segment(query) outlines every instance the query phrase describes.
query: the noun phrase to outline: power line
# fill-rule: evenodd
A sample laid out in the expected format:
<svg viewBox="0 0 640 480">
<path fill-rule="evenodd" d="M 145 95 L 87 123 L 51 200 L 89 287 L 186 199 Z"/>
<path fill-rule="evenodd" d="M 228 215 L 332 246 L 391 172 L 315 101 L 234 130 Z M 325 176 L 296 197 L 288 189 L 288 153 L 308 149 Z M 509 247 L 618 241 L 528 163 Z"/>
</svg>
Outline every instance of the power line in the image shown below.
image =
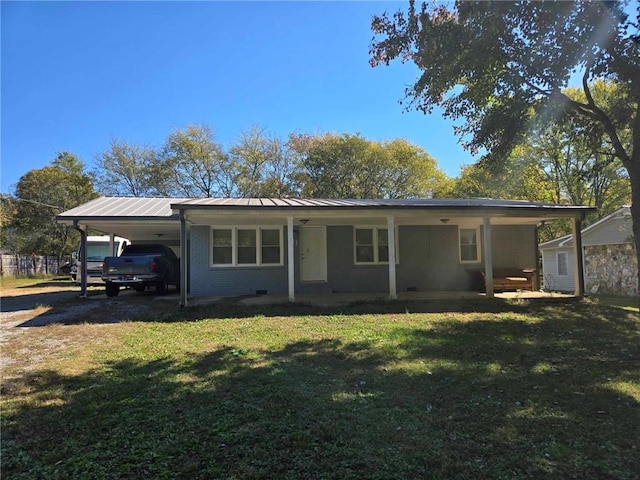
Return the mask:
<svg viewBox="0 0 640 480">
<path fill-rule="evenodd" d="M 66 210 L 66 208 L 52 205 L 32 200 L 20 198 L 15 197 L 10 195 L 0 194 L 0 200 L 4 200 L 19 201 L 31 203 L 38 205 L 45 206 L 51 208 L 62 210 Z"/>
</svg>

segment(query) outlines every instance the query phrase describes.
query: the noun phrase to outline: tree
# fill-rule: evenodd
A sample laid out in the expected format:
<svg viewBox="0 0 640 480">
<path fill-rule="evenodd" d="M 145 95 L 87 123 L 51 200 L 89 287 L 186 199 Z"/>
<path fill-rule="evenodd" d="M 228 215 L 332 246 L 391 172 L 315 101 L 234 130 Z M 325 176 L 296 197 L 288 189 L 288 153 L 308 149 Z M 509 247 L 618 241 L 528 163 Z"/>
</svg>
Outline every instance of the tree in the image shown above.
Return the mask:
<svg viewBox="0 0 640 480">
<path fill-rule="evenodd" d="M 94 174 L 98 188 L 104 195 L 119 195 L 139 197 L 160 194 L 166 194 L 166 179 L 158 174 L 161 170 L 155 168 L 155 150 L 149 147 L 132 144 L 118 139 L 113 139 L 110 143 L 109 149 L 97 156 Z"/>
<path fill-rule="evenodd" d="M 527 147 L 517 147 L 499 172 L 494 171 L 479 164 L 466 165 L 462 167 L 459 177 L 454 180 L 454 186 L 448 196 L 457 198 L 474 197 L 482 197 L 551 202 L 555 201 L 553 185 L 549 181 L 539 163 L 529 154 Z"/>
<path fill-rule="evenodd" d="M 50 165 L 40 169 L 31 170 L 22 176 L 17 184 L 12 204 L 14 210 L 10 225 L 14 228 L 16 253 L 28 254 L 32 253 L 61 255 L 70 253 L 77 243 L 78 234 L 70 227 L 56 223 L 56 215 L 64 211 L 75 207 L 96 197 L 91 177 L 85 171 L 84 164 L 74 155 L 68 152 L 60 152 Z"/>
<path fill-rule="evenodd" d="M 631 194 L 628 175 L 602 127 L 583 117 L 568 112 L 551 123 L 545 122 L 529 136 L 530 142 L 529 154 L 539 162 L 549 180 L 556 186 L 556 202 L 561 203 L 585 204 L 597 207 L 598 211 L 586 219 L 589 224 L 598 217 L 611 213 L 630 201 Z M 625 105 L 625 96 L 615 83 L 599 80 L 590 85 L 592 96 L 596 102 L 611 112 L 623 109 L 614 105 Z M 626 150 L 631 150 L 631 140 L 630 129 L 620 122 L 619 137 Z M 574 100 L 581 102 L 585 101 L 583 92 L 576 88 L 566 88 L 563 93 Z"/>
<path fill-rule="evenodd" d="M 640 260 L 640 4 L 631 17 L 624 12 L 629 2 L 477 2 L 457 1 L 451 10 L 446 5 L 430 8 L 424 3 L 419 10 L 411 0 L 407 13 L 399 11 L 390 17 L 386 14 L 372 18 L 372 28 L 375 34 L 370 50 L 372 66 L 387 65 L 395 58 L 414 62 L 422 72 L 419 79 L 405 91 L 410 106 L 429 114 L 437 104 L 443 108 L 445 117 L 465 120 L 455 130 L 473 154 L 484 151 L 483 162 L 494 167 L 505 161 L 515 145 L 520 144 L 534 124 L 550 123 L 564 115 L 571 115 L 604 132 L 610 145 L 628 173 L 632 192 L 632 215 L 636 251 Z M 607 104 L 593 96 L 592 84 L 595 79 L 605 79 L 615 83 L 620 92 L 618 101 Z M 562 90 L 576 73 L 580 75 L 583 99 L 572 98 Z M 624 138 L 630 131 L 631 142 L 625 143 Z"/>
<path fill-rule="evenodd" d="M 365 139 L 359 135 L 327 133 L 323 135 L 295 134 L 290 135 L 289 146 L 298 156 L 297 177 L 301 185 L 302 196 L 321 198 L 391 198 L 430 197 L 444 190 L 448 180 L 445 174 L 438 169 L 436 161 L 424 150 L 401 139 L 384 142 L 376 142 Z"/>
<path fill-rule="evenodd" d="M 230 196 L 233 192 L 233 174 L 231 170 L 230 160 L 223 150 L 222 146 L 215 141 L 215 135 L 213 130 L 210 126 L 201 124 L 188 125 L 184 130 L 176 130 L 167 137 L 156 171 L 165 172 L 167 176 L 165 180 L 169 185 L 168 190 L 174 195 L 180 195 L 188 197 L 199 197 Z"/>
<path fill-rule="evenodd" d="M 265 130 L 257 126 L 253 126 L 249 131 L 243 132 L 233 145 L 229 148 L 229 152 L 235 173 L 235 183 L 238 195 L 242 197 L 285 197 L 297 194 L 296 183 L 293 176 L 295 167 L 295 159 L 287 143 L 276 137 L 265 132 Z"/>
</svg>

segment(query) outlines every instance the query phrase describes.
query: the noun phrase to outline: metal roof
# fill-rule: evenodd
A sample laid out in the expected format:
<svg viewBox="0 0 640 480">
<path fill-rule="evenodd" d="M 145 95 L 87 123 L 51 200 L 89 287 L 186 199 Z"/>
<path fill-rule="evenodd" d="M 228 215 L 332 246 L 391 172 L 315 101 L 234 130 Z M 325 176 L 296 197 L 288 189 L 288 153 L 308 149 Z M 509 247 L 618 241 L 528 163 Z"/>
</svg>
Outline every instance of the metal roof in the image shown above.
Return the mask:
<svg viewBox="0 0 640 480">
<path fill-rule="evenodd" d="M 61 221 L 68 219 L 80 219 L 90 217 L 113 218 L 125 218 L 129 217 L 142 218 L 164 218 L 176 216 L 172 210 L 171 205 L 186 200 L 185 198 L 164 198 L 134 197 L 99 197 L 84 204 L 62 213 L 57 218 Z"/>
<path fill-rule="evenodd" d="M 228 215 L 225 221 L 234 222 L 233 218 L 241 218 L 243 214 L 266 221 L 283 217 L 290 212 L 315 218 L 323 218 L 327 221 L 339 221 L 337 217 L 342 216 L 342 223 L 359 216 L 392 214 L 408 218 L 412 216 L 422 223 L 432 217 L 439 221 L 439 215 L 476 217 L 488 215 L 508 223 L 535 223 L 547 219 L 580 216 L 594 208 L 582 206 L 561 205 L 515 200 L 504 200 L 484 198 L 456 199 L 313 199 L 291 198 L 159 198 L 137 197 L 100 197 L 61 214 L 56 219 L 62 224 L 87 226 L 94 230 L 118 235 L 136 241 L 166 240 L 179 241 L 179 212 L 184 211 L 191 215 L 197 214 L 204 217 Z M 261 211 L 269 214 L 259 218 Z M 386 211 L 378 214 L 373 211 Z"/>
<path fill-rule="evenodd" d="M 218 209 L 222 208 L 243 209 L 263 208 L 274 209 L 331 209 L 354 208 L 372 208 L 376 209 L 389 208 L 446 208 L 496 208 L 500 209 L 521 208 L 530 208 L 548 210 L 583 211 L 593 210 L 593 207 L 555 204 L 517 200 L 508 200 L 485 198 L 447 199 L 317 199 L 292 198 L 198 198 L 175 202 L 171 205 L 175 210 L 190 209 Z"/>
<path fill-rule="evenodd" d="M 133 241 L 152 241 L 165 240 L 176 243 L 179 239 L 180 224 L 178 213 L 173 211 L 171 207 L 173 203 L 184 201 L 186 198 L 154 198 L 132 197 L 100 197 L 61 214 L 56 217 L 59 222 L 69 225 L 79 224 L 104 233 L 112 233 L 129 239 Z"/>
</svg>

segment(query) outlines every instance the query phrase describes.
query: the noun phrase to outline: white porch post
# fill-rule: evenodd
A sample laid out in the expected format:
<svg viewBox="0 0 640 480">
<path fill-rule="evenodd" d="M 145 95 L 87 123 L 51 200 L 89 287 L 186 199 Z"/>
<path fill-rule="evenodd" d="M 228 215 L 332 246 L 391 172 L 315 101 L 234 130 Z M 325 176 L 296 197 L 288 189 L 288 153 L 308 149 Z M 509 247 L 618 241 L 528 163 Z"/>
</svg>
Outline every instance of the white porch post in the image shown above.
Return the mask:
<svg viewBox="0 0 640 480">
<path fill-rule="evenodd" d="M 287 217 L 287 252 L 288 274 L 288 297 L 290 302 L 295 302 L 295 283 L 294 248 L 293 217 Z"/>
<path fill-rule="evenodd" d="M 484 239 L 483 243 L 485 267 L 485 278 L 486 296 L 490 298 L 494 297 L 493 282 L 492 252 L 492 246 L 491 227 L 490 218 L 483 218 L 484 234 Z"/>
<path fill-rule="evenodd" d="M 393 300 L 397 299 L 396 272 L 396 250 L 395 227 L 395 220 L 394 216 L 387 216 L 388 236 L 388 246 L 389 268 L 389 299 Z"/>
<path fill-rule="evenodd" d="M 580 297 L 584 295 L 584 281 L 583 258 L 583 251 L 581 233 L 581 219 L 577 218 L 573 218 L 571 223 L 572 227 L 574 258 L 574 280 L 575 284 L 574 295 Z"/>
</svg>

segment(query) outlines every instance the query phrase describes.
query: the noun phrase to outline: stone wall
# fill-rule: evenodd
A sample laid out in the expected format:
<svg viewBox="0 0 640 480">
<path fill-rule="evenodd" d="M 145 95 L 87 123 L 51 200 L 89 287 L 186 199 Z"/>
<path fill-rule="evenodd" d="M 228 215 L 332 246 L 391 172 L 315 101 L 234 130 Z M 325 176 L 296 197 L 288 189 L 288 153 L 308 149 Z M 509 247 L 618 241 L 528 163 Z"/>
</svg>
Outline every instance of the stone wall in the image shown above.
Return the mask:
<svg viewBox="0 0 640 480">
<path fill-rule="evenodd" d="M 634 243 L 624 243 L 626 244 L 591 246 L 585 247 L 584 257 L 586 292 L 593 294 L 615 295 L 622 296 L 639 296 L 638 281 L 638 265 Z"/>
</svg>

